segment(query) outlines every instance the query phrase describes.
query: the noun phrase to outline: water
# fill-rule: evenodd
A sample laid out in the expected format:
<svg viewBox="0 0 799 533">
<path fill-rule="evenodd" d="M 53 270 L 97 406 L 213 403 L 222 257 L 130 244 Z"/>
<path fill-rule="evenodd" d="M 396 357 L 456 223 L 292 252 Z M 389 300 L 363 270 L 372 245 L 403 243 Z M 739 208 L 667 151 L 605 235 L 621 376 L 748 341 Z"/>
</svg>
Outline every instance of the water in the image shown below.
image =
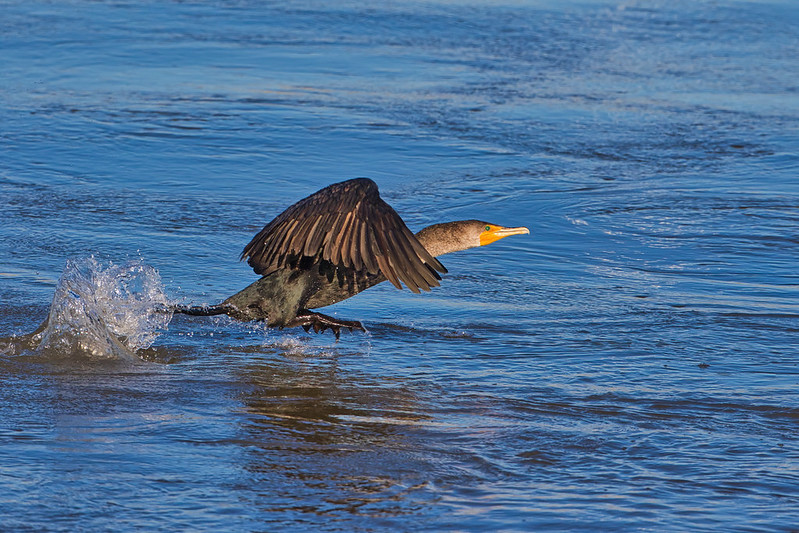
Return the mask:
<svg viewBox="0 0 799 533">
<path fill-rule="evenodd" d="M 799 523 L 799 237 L 799 29 L 799 10 L 790 2 L 461 2 L 290 3 L 4 2 L 0 8 L 0 336 L 0 379 L 0 514 L 3 531 L 505 530 L 510 531 L 796 531 Z M 413 230 L 435 222 L 474 218 L 532 229 L 532 234 L 442 258 L 449 271 L 441 287 L 422 297 L 381 285 L 324 312 L 364 322 L 369 334 L 322 335 L 159 313 L 166 302 L 217 303 L 256 279 L 237 256 L 254 233 L 282 209 L 326 184 L 355 176 L 371 176 Z"/>
</svg>

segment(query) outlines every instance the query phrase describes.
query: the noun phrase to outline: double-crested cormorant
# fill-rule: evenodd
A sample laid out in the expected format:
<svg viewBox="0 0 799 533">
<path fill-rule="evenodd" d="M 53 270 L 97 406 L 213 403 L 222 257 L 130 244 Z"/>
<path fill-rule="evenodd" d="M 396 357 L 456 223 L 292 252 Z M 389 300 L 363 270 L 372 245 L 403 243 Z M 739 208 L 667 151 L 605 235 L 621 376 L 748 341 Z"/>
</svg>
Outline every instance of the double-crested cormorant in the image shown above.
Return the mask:
<svg viewBox="0 0 799 533">
<path fill-rule="evenodd" d="M 244 249 L 241 256 L 262 278 L 218 305 L 207 307 L 177 306 L 176 312 L 195 315 L 226 314 L 238 320 L 266 320 L 269 327 L 300 327 L 318 332 L 330 328 L 338 338 L 341 327 L 364 330 L 360 322 L 342 320 L 311 311 L 341 301 L 387 279 L 399 289 L 404 285 L 415 294 L 439 285 L 440 274 L 448 271 L 435 257 L 448 253 L 488 244 L 507 236 L 530 233 L 526 227 L 504 227 L 476 220 L 458 221 L 432 225 L 413 235 L 393 208 L 380 198 L 376 184 L 370 179 L 358 178 L 331 185 L 292 205 L 263 228 Z"/>
</svg>

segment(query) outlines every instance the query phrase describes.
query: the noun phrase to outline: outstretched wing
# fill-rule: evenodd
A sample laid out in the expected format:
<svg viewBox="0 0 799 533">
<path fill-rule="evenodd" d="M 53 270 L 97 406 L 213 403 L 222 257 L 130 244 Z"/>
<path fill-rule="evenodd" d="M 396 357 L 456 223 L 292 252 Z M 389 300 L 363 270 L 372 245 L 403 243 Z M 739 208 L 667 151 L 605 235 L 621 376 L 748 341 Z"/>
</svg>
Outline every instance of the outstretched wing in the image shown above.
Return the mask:
<svg viewBox="0 0 799 533">
<path fill-rule="evenodd" d="M 424 248 L 393 208 L 380 198 L 376 184 L 368 178 L 359 178 L 331 185 L 292 205 L 263 228 L 244 249 L 240 259 L 248 258 L 248 263 L 259 275 L 266 275 L 281 268 L 298 268 L 304 258 L 310 258 L 314 264 L 323 259 L 353 275 L 381 273 L 399 289 L 402 281 L 414 293 L 439 285 L 439 272 L 447 272 L 443 265 Z"/>
</svg>

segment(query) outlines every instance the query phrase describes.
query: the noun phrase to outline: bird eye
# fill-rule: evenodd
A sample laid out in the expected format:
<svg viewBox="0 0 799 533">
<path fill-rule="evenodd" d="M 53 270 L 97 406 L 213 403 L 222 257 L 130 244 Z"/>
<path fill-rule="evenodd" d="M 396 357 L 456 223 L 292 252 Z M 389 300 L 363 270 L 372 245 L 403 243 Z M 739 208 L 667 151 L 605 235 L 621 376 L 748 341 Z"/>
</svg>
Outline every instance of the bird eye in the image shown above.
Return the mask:
<svg viewBox="0 0 799 533">
<path fill-rule="evenodd" d="M 488 224 L 486 227 L 485 225 L 485 230 L 488 231 L 490 231 L 491 228 Z"/>
</svg>

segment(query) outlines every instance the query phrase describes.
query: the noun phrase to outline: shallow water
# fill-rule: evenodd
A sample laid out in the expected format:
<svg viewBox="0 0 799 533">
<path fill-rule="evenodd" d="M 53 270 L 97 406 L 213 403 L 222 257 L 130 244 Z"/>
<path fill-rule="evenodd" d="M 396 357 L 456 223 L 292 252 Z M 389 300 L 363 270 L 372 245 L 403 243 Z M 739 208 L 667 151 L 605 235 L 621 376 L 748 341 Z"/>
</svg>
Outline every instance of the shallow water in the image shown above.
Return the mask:
<svg viewBox="0 0 799 533">
<path fill-rule="evenodd" d="M 488 530 L 795 531 L 799 520 L 799 236 L 799 30 L 799 10 L 790 2 L 558 2 L 294 3 L 5 2 L 0 9 L 0 213 L 0 335 L 17 336 L 0 342 L 0 515 L 6 531 L 39 531 Z M 450 272 L 440 287 L 422 296 L 381 285 L 325 311 L 364 323 L 369 334 L 314 335 L 234 323 L 226 318 L 162 317 L 156 310 L 166 302 L 217 303 L 256 279 L 237 256 L 255 232 L 288 205 L 327 184 L 355 176 L 371 176 L 413 230 L 444 220 L 478 218 L 533 230 L 531 234 L 442 258 Z M 51 322 L 45 346 L 22 341 L 46 319 L 54 297 L 68 313 Z"/>
</svg>

